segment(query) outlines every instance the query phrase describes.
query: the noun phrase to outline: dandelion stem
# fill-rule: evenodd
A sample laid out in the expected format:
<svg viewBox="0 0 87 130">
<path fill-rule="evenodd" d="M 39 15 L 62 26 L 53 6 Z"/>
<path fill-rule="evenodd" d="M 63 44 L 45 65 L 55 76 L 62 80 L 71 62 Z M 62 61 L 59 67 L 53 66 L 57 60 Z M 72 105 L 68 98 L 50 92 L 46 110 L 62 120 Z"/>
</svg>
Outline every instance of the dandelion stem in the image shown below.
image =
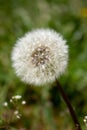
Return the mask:
<svg viewBox="0 0 87 130">
<path fill-rule="evenodd" d="M 63 99 L 68 107 L 70 113 L 72 118 L 75 125 L 75 130 L 82 130 L 80 124 L 78 120 L 75 112 L 72 106 L 70 101 L 69 100 L 69 99 L 63 89 L 61 85 L 56 78 L 56 83 L 60 93 L 61 94 Z"/>
</svg>

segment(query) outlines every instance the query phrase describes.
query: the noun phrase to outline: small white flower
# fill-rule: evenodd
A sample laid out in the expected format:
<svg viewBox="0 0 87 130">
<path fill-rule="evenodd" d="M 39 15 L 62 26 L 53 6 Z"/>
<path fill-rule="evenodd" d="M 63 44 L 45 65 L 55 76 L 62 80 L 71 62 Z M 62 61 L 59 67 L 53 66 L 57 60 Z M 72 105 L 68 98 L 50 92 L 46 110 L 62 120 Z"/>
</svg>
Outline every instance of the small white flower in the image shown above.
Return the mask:
<svg viewBox="0 0 87 130">
<path fill-rule="evenodd" d="M 13 99 L 21 99 L 23 97 L 20 95 L 16 95 L 11 98 Z M 13 101 L 11 100 L 10 100 L 11 102 Z"/>
<path fill-rule="evenodd" d="M 25 105 L 26 103 L 26 101 L 22 101 L 22 105 Z"/>
<path fill-rule="evenodd" d="M 87 119 L 87 116 L 85 116 L 85 119 Z"/>
<path fill-rule="evenodd" d="M 29 32 L 23 37 L 19 39 L 16 43 L 14 49 L 13 47 L 12 56 L 13 67 L 15 68 L 16 72 L 16 73 L 22 80 L 23 81 L 27 83 L 37 85 L 41 85 L 54 82 L 56 77 L 57 79 L 65 70 L 67 66 L 68 58 L 68 46 L 66 45 L 66 41 L 64 40 L 60 34 L 52 30 L 48 29 L 37 29 L 37 30 Z"/>
<path fill-rule="evenodd" d="M 13 101 L 11 98 L 10 100 L 11 104 Z"/>
<path fill-rule="evenodd" d="M 82 120 L 86 123 L 86 119 Z"/>
<path fill-rule="evenodd" d="M 83 120 L 86 126 L 87 126 L 87 116 L 85 116 Z"/>
<path fill-rule="evenodd" d="M 15 113 L 13 114 L 18 115 L 19 113 L 19 111 L 17 110 L 13 112 Z"/>
<path fill-rule="evenodd" d="M 21 118 L 20 115 L 15 116 L 19 119 Z"/>
<path fill-rule="evenodd" d="M 22 115 L 20 114 L 18 110 L 17 110 L 13 112 L 15 113 L 13 114 L 17 117 L 16 118 L 20 119 Z"/>
<path fill-rule="evenodd" d="M 8 103 L 6 102 L 5 101 L 3 105 L 6 107 L 8 106 Z"/>
</svg>

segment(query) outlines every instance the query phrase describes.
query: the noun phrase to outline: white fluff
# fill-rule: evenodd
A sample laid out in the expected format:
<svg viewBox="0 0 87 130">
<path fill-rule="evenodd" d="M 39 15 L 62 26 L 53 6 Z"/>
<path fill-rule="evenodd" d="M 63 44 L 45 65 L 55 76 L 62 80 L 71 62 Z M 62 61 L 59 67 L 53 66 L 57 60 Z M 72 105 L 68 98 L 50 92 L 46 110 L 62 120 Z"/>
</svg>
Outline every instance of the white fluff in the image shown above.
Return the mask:
<svg viewBox="0 0 87 130">
<path fill-rule="evenodd" d="M 66 41 L 64 40 L 60 34 L 52 30 L 48 29 L 37 29 L 34 31 L 28 32 L 26 35 L 18 40 L 15 45 L 12 52 L 12 64 L 15 70 L 17 75 L 21 78 L 21 80 L 29 84 L 38 85 L 42 85 L 54 82 L 56 77 L 58 78 L 65 70 L 67 66 L 68 60 L 68 46 L 66 45 Z M 43 48 L 48 48 L 48 52 L 46 54 L 46 49 Z M 40 52 L 39 50 L 40 48 Z M 42 54 L 41 52 L 42 50 Z M 35 57 L 36 55 L 36 59 Z"/>
</svg>

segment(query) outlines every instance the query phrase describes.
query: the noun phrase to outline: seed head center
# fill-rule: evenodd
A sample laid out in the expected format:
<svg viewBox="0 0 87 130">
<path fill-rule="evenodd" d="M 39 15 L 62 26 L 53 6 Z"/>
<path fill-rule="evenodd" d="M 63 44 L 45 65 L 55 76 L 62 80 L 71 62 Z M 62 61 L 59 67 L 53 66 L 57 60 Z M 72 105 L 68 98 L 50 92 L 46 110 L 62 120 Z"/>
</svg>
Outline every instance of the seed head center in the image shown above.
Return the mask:
<svg viewBox="0 0 87 130">
<path fill-rule="evenodd" d="M 37 47 L 33 52 L 31 56 L 32 58 L 32 63 L 36 66 L 38 66 L 46 64 L 49 60 L 49 54 L 50 56 L 49 52 L 50 54 L 50 48 L 45 46 L 39 46 L 41 47 Z"/>
</svg>

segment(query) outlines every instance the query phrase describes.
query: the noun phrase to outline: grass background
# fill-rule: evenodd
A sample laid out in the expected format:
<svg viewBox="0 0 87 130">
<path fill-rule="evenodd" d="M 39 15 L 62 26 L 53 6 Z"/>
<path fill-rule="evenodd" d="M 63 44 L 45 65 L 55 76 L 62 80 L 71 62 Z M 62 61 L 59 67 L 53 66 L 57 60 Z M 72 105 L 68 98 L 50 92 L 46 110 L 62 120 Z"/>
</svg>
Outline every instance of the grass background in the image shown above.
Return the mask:
<svg viewBox="0 0 87 130">
<path fill-rule="evenodd" d="M 75 109 L 83 130 L 86 130 L 86 127 L 83 121 L 84 118 L 87 114 L 87 0 L 72 0 L 74 1 L 68 0 L 7 0 L 0 0 L 0 113 L 4 112 L 3 111 L 3 102 L 8 101 L 13 95 L 18 94 L 22 95 L 24 100 L 28 101 L 26 105 L 23 109 L 24 117 L 12 124 L 15 129 L 12 128 L 11 130 L 19 129 L 22 130 L 32 130 L 30 129 L 39 130 L 55 130 L 54 124 L 52 127 L 50 121 L 48 121 L 51 117 L 50 118 L 51 113 L 50 109 L 42 109 L 46 116 L 43 120 L 45 120 L 45 128 L 42 122 L 41 124 L 41 119 L 37 119 L 39 115 L 38 108 L 40 93 L 40 88 L 35 88 L 25 84 L 20 81 L 16 76 L 12 67 L 11 58 L 11 54 L 12 48 L 18 38 L 22 36 L 27 32 L 33 29 L 38 28 L 51 28 L 58 32 L 62 34 L 67 41 L 67 43 L 69 46 L 69 63 L 68 68 L 65 74 L 59 80 L 63 86 L 73 105 Z M 71 130 L 72 128 L 72 121 L 67 110 L 67 108 L 60 95 L 54 83 L 53 88 L 50 88 L 49 93 L 50 93 L 49 100 L 51 104 L 52 109 L 53 117 L 57 126 L 57 129 L 62 130 L 66 130 L 64 129 Z M 34 111 L 36 114 L 36 118 L 33 115 Z M 35 124 L 34 128 L 31 127 Z"/>
</svg>

